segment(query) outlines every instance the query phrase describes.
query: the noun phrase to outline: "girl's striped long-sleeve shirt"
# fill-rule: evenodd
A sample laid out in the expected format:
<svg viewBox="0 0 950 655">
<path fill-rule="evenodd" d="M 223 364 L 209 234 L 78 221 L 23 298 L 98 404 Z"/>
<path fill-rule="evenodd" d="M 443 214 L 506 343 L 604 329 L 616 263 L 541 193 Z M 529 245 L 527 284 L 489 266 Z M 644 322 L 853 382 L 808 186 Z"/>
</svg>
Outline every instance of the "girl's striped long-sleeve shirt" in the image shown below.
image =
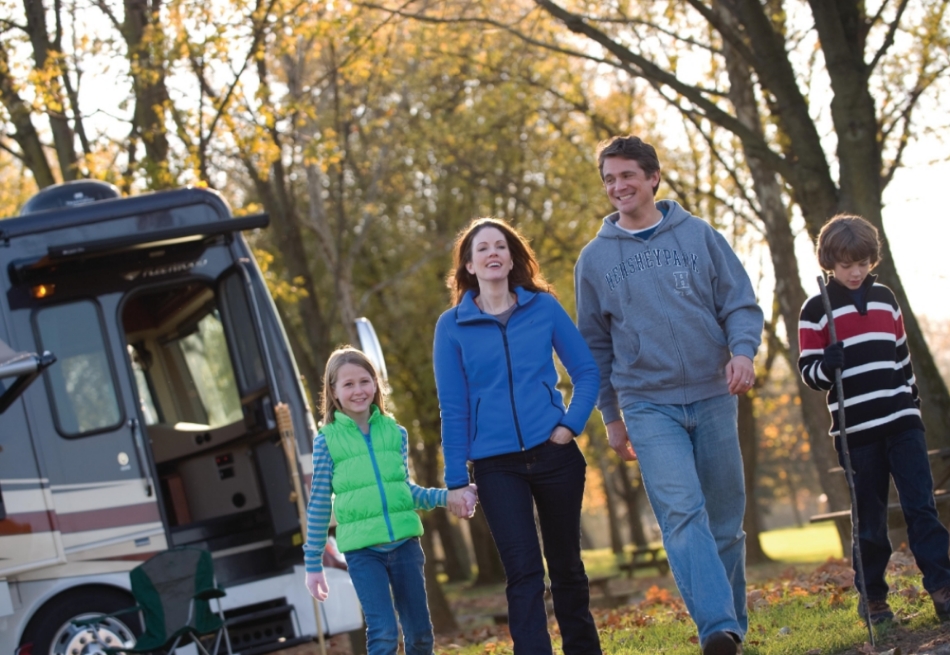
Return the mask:
<svg viewBox="0 0 950 655">
<path fill-rule="evenodd" d="M 314 439 L 313 450 L 313 475 L 307 513 L 306 542 L 304 546 L 305 567 L 307 572 L 314 573 L 323 571 L 322 559 L 326 545 L 332 507 L 332 487 L 333 465 L 324 435 L 318 432 Z M 410 480 L 408 457 L 408 433 L 404 427 L 398 426 L 402 436 L 401 451 L 406 472 L 406 477 L 416 510 L 427 510 L 446 506 L 448 489 L 443 488 L 427 488 L 416 485 Z M 369 446 L 369 436 L 364 435 Z"/>
<path fill-rule="evenodd" d="M 856 294 L 832 278 L 827 286 L 833 311 L 837 340 L 844 343 L 845 363 L 842 372 L 845 414 L 845 427 L 849 446 L 858 446 L 912 429 L 923 429 L 917 389 L 900 308 L 891 289 L 875 282 L 877 276 L 869 275 Z M 799 369 L 804 382 L 813 389 L 827 391 L 827 400 L 832 419 L 830 434 L 835 438 L 839 435 L 837 391 L 833 371 L 822 368 L 823 351 L 831 342 L 827 318 L 820 294 L 808 299 L 802 308 L 799 325 Z"/>
</svg>

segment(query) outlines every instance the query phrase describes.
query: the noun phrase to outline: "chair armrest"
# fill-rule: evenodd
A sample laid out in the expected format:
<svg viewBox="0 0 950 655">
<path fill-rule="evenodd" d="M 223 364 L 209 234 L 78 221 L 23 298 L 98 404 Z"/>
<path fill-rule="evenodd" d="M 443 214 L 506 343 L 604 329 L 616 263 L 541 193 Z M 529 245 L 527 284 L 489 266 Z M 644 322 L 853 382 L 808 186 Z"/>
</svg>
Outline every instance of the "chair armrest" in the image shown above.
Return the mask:
<svg viewBox="0 0 950 655">
<path fill-rule="evenodd" d="M 226 593 L 223 589 L 216 587 L 212 587 L 200 590 L 194 594 L 193 598 L 197 600 L 207 600 L 224 597 Z"/>
<path fill-rule="evenodd" d="M 127 608 L 108 614 L 98 614 L 84 619 L 71 621 L 71 624 L 77 627 L 88 627 L 96 624 L 105 619 L 141 611 L 141 607 L 137 605 L 132 607 Z"/>
</svg>

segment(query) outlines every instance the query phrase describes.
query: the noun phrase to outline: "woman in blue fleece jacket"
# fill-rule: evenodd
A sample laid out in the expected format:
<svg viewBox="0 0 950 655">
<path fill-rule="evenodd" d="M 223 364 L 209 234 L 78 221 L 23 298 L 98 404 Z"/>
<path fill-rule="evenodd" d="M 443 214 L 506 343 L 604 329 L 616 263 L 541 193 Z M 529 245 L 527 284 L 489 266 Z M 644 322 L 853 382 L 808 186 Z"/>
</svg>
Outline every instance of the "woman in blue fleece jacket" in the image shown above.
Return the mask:
<svg viewBox="0 0 950 655">
<path fill-rule="evenodd" d="M 587 463 L 573 438 L 583 430 L 597 397 L 600 374 L 587 345 L 540 272 L 536 259 L 526 239 L 504 221 L 483 217 L 472 222 L 456 239 L 453 270 L 448 279 L 453 306 L 440 317 L 435 330 L 434 366 L 442 419 L 442 436 L 449 507 L 458 502 L 469 483 L 467 461 L 472 461 L 478 496 L 506 571 L 509 626 L 516 653 L 552 653 L 544 602 L 544 563 L 534 521 L 534 507 L 538 516 L 551 585 L 555 615 L 559 625 L 565 655 L 600 654 L 598 634 L 589 609 L 589 585 L 580 555 L 580 515 Z M 567 370 L 574 388 L 570 408 L 565 408 L 552 355 L 556 353 Z"/>
</svg>

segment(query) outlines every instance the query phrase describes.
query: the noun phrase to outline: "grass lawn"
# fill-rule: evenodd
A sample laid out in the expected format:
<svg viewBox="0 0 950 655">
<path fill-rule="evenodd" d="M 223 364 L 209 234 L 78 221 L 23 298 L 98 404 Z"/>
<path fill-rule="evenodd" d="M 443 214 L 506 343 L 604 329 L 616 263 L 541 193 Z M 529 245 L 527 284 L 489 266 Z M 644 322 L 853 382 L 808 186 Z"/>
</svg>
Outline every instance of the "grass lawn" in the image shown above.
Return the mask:
<svg viewBox="0 0 950 655">
<path fill-rule="evenodd" d="M 889 601 L 899 620 L 876 629 L 877 648 L 872 651 L 865 646 L 868 636 L 865 625 L 856 615 L 857 596 L 852 585 L 852 572 L 847 562 L 841 559 L 841 546 L 833 523 L 796 527 L 762 533 L 763 548 L 777 563 L 750 567 L 748 588 L 749 626 L 744 655 L 856 655 L 866 653 L 893 653 L 900 645 L 908 655 L 927 643 L 925 652 L 950 646 L 944 625 L 938 622 L 928 595 L 921 588 L 920 576 L 908 552 L 895 553 L 888 576 L 892 592 Z M 611 589 L 630 595 L 615 608 L 597 606 L 593 610 L 605 655 L 634 655 L 660 653 L 671 655 L 695 655 L 700 651 L 695 627 L 679 597 L 671 575 L 661 576 L 651 569 L 637 571 L 633 580 L 618 575 L 617 560 L 609 549 L 584 550 L 585 565 L 591 578 L 612 576 Z M 510 655 L 512 644 L 504 626 L 492 626 L 482 618 L 477 625 L 447 639 L 440 639 L 436 652 L 463 655 Z M 483 611 L 489 598 L 464 584 L 447 588 L 458 613 L 472 618 Z M 491 605 L 494 611 L 505 611 L 501 586 L 491 590 L 500 597 Z M 549 625 L 557 654 L 561 651 L 556 622 Z"/>
<path fill-rule="evenodd" d="M 807 525 L 801 528 L 785 528 L 761 533 L 761 544 L 767 555 L 778 561 L 794 563 L 822 562 L 831 557 L 839 558 L 843 556 L 838 533 L 832 520 L 820 523 Z"/>
<path fill-rule="evenodd" d="M 830 557 L 839 558 L 843 556 L 838 534 L 832 521 L 816 524 L 810 524 L 800 528 L 792 527 L 765 532 L 761 534 L 761 542 L 766 554 L 778 562 L 789 564 L 823 563 Z M 590 577 L 597 577 L 618 574 L 617 559 L 609 548 L 583 550 L 585 566 Z"/>
</svg>

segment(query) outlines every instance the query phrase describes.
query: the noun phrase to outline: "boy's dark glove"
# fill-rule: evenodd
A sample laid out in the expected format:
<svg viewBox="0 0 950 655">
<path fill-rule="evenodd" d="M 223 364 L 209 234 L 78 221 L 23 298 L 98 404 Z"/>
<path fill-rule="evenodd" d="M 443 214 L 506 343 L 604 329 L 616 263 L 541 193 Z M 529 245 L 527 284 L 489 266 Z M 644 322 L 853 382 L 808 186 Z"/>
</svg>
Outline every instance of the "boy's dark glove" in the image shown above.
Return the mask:
<svg viewBox="0 0 950 655">
<path fill-rule="evenodd" d="M 843 342 L 839 341 L 826 347 L 823 352 L 823 359 L 821 364 L 823 371 L 827 377 L 831 378 L 836 370 L 844 369 L 845 359 L 844 346 Z"/>
</svg>

